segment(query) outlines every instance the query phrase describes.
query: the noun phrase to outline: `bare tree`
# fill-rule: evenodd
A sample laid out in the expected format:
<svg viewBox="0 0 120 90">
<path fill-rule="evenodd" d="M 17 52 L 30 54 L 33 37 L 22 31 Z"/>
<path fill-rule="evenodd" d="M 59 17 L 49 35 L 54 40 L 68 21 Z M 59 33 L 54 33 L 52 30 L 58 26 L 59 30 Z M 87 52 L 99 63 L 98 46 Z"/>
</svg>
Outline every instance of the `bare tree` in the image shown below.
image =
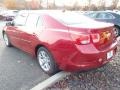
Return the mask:
<svg viewBox="0 0 120 90">
<path fill-rule="evenodd" d="M 42 8 L 42 4 L 41 6 L 43 0 L 39 0 L 39 9 Z"/>
<path fill-rule="evenodd" d="M 15 9 L 16 7 L 16 0 L 4 0 L 4 2 L 3 2 L 6 8 L 11 9 Z"/>
<path fill-rule="evenodd" d="M 112 0 L 112 7 L 111 5 L 112 9 L 116 9 L 117 7 L 117 3 L 118 5 L 119 0 Z"/>
<path fill-rule="evenodd" d="M 92 4 L 91 3 L 90 10 L 97 11 L 98 9 L 96 5 Z"/>
<path fill-rule="evenodd" d="M 105 10 L 105 0 L 99 0 L 98 4 L 99 3 L 98 9 L 101 10 Z"/>
<path fill-rule="evenodd" d="M 87 6 L 83 6 L 81 9 L 81 10 L 85 11 L 89 11 L 88 10 L 89 7 Z"/>
<path fill-rule="evenodd" d="M 56 7 L 56 3 L 55 0 L 53 1 L 54 9 Z"/>
<path fill-rule="evenodd" d="M 48 0 L 47 1 L 47 10 L 49 7 L 48 2 L 49 4 Z"/>
<path fill-rule="evenodd" d="M 90 11 L 91 4 L 91 0 L 88 0 L 88 5 Z"/>
<path fill-rule="evenodd" d="M 72 9 L 73 10 L 79 10 L 80 8 L 80 7 L 77 1 L 76 1 L 73 6 Z"/>
</svg>

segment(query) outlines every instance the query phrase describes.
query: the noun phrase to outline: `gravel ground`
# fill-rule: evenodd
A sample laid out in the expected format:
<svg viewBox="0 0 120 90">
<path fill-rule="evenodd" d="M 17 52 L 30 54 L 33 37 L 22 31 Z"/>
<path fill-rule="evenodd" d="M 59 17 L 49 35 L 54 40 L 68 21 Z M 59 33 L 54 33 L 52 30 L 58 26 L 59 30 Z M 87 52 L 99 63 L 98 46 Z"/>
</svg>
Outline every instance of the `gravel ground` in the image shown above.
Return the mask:
<svg viewBox="0 0 120 90">
<path fill-rule="evenodd" d="M 52 86 L 46 89 L 47 90 L 120 90 L 120 47 L 118 47 L 118 51 L 116 55 L 111 62 L 100 68 L 86 72 L 74 73 L 70 74 L 72 75 L 67 76 L 62 80 L 56 83 Z"/>
</svg>

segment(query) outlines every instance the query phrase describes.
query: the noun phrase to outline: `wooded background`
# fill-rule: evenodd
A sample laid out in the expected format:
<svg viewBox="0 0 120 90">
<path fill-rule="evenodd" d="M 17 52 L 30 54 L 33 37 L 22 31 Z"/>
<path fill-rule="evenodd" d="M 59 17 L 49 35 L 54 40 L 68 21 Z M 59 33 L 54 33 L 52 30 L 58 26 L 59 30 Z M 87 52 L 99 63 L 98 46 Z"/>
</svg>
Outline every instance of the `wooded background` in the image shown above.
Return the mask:
<svg viewBox="0 0 120 90">
<path fill-rule="evenodd" d="M 46 8 L 51 9 L 57 9 L 62 8 L 72 10 L 104 10 L 108 9 L 106 10 L 116 9 L 120 9 L 120 0 L 110 0 L 111 2 L 112 3 L 108 6 L 106 6 L 106 3 L 108 3 L 104 0 L 97 0 L 99 1 L 95 4 L 94 5 L 93 0 L 87 0 L 87 3 L 84 5 L 77 4 L 81 2 L 79 0 L 75 0 L 73 4 L 72 2 L 72 5 L 69 6 L 65 4 L 62 6 L 61 7 L 56 5 L 56 0 L 52 0 L 52 2 L 48 2 L 51 0 L 1 0 L 0 2 L 0 6 L 3 7 L 7 8 L 8 9 L 42 9 Z M 46 6 L 43 6 L 43 2 L 44 4 L 46 1 Z"/>
</svg>

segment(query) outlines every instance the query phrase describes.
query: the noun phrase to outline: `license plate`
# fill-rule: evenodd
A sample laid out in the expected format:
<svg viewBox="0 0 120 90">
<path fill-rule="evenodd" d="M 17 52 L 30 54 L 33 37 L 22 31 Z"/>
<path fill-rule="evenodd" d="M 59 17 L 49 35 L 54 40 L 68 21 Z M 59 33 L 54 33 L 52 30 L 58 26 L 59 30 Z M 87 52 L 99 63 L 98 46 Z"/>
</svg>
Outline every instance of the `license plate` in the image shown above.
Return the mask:
<svg viewBox="0 0 120 90">
<path fill-rule="evenodd" d="M 113 55 L 113 50 L 107 53 L 107 59 L 110 59 Z"/>
</svg>

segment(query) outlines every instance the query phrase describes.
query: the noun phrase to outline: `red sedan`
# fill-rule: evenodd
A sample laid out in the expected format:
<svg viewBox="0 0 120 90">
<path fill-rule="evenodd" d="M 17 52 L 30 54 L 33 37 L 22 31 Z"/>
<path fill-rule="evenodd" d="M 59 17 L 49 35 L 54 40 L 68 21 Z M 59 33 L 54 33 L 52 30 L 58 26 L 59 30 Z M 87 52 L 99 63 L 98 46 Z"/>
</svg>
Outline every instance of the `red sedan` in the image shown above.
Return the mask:
<svg viewBox="0 0 120 90">
<path fill-rule="evenodd" d="M 116 52 L 117 47 L 117 43 L 114 32 L 113 27 L 113 25 L 108 23 L 98 22 L 90 19 L 86 17 L 72 12 L 66 11 L 67 12 L 55 11 L 49 11 L 51 12 L 41 11 L 40 13 L 34 12 L 27 12 L 21 11 L 15 19 L 14 21 L 7 23 L 7 24 L 4 28 L 2 33 L 6 46 L 11 47 L 9 46 L 14 46 L 21 49 L 22 50 L 37 57 L 40 66 L 42 70 L 48 74 L 54 74 L 60 70 L 71 71 L 76 71 L 87 70 L 100 67 L 110 61 L 115 54 Z"/>
</svg>

